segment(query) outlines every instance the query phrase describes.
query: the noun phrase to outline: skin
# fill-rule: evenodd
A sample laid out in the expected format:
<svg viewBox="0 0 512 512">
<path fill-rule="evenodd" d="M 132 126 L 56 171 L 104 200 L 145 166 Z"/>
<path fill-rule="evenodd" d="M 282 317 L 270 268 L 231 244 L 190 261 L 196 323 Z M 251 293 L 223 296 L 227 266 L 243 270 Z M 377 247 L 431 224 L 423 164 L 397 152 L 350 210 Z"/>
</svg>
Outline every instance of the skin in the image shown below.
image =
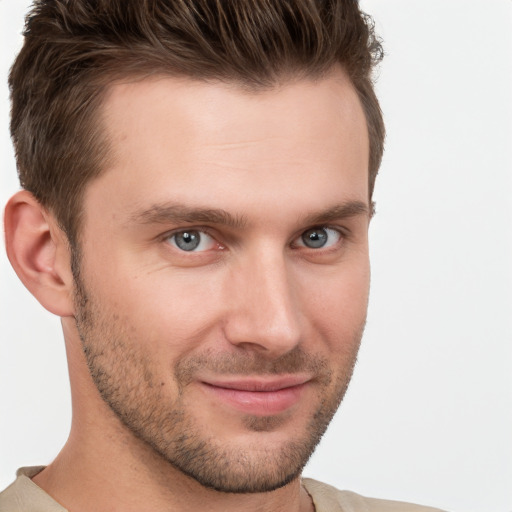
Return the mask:
<svg viewBox="0 0 512 512">
<path fill-rule="evenodd" d="M 24 190 L 12 198 L 6 209 L 6 244 L 11 262 L 26 285 L 47 309 L 61 316 L 69 362 L 73 404 L 73 421 L 69 440 L 57 458 L 33 480 L 70 511 L 248 510 L 303 511 L 314 509 L 300 482 L 300 471 L 341 400 L 350 379 L 365 320 L 369 288 L 368 229 L 370 214 L 367 183 L 368 141 L 364 115 L 352 85 L 339 68 L 321 80 L 288 82 L 272 90 L 250 93 L 222 83 L 201 83 L 170 77 L 113 85 L 100 114 L 111 143 L 111 165 L 85 189 L 80 245 L 79 275 L 72 276 L 70 248 L 52 216 Z M 197 251 L 180 250 L 175 235 L 186 230 L 203 238 Z M 327 245 L 317 248 L 306 247 L 302 234 L 313 228 L 327 235 Z M 180 446 L 190 451 L 178 462 Z M 201 460 L 201 445 L 209 448 Z"/>
</svg>

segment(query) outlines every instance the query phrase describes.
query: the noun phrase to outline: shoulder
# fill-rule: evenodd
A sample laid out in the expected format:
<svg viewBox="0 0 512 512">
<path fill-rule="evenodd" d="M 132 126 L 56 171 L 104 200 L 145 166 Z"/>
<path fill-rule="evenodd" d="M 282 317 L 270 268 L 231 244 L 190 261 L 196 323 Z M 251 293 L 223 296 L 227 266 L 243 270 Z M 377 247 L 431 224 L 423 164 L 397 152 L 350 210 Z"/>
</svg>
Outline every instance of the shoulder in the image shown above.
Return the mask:
<svg viewBox="0 0 512 512">
<path fill-rule="evenodd" d="M 443 512 L 438 509 L 409 503 L 371 498 L 364 497 L 349 491 L 342 491 L 321 482 L 308 478 L 304 478 L 303 483 L 306 489 L 312 498 L 316 508 L 316 512 Z"/>
<path fill-rule="evenodd" d="M 0 492 L 0 512 L 66 512 L 66 510 L 62 507 L 32 481 L 30 478 L 43 469 L 43 467 L 32 467 L 30 468 L 21 468 L 17 473 L 17 479 L 8 487 L 4 491 Z"/>
</svg>

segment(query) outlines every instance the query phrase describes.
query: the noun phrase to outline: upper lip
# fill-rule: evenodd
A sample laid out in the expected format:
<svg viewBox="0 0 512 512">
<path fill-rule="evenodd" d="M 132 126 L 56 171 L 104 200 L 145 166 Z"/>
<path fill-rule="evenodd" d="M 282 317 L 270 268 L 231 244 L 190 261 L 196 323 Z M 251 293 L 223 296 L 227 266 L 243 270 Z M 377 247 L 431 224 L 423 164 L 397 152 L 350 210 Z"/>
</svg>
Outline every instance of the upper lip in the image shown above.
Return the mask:
<svg viewBox="0 0 512 512">
<path fill-rule="evenodd" d="M 231 379 L 209 379 L 201 381 L 207 385 L 227 389 L 231 389 L 237 391 L 262 392 L 267 392 L 276 391 L 301 385 L 311 380 L 310 376 L 296 374 L 292 375 L 265 377 L 229 378 Z"/>
</svg>

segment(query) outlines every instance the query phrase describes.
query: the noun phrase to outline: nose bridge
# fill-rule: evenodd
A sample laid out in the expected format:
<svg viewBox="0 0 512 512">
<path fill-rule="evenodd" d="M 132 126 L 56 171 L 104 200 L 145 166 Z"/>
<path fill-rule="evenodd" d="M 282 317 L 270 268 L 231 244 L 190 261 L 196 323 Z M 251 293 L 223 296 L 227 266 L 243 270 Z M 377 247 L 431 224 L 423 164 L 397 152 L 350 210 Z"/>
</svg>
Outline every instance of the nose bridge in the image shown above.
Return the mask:
<svg viewBox="0 0 512 512">
<path fill-rule="evenodd" d="M 299 343 L 301 335 L 300 326 L 300 315 L 290 270 L 284 251 L 262 247 L 258 250 L 253 252 L 252 256 L 242 260 L 234 271 L 237 275 L 231 281 L 230 294 L 234 299 L 226 327 L 226 334 L 230 342 L 237 345 L 251 345 L 265 351 L 279 355 L 291 350 Z"/>
</svg>

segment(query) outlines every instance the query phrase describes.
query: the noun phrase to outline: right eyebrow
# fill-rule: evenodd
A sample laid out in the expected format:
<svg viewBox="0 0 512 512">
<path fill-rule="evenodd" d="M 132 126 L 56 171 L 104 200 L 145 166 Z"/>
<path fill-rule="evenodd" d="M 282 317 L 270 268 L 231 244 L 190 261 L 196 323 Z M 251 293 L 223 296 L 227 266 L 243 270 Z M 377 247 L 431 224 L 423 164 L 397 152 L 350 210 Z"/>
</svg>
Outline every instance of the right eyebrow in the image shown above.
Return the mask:
<svg viewBox="0 0 512 512">
<path fill-rule="evenodd" d="M 210 208 L 194 207 L 176 203 L 165 203 L 161 204 L 155 204 L 146 209 L 136 211 L 130 218 L 131 221 L 139 224 L 161 224 L 190 223 L 188 224 L 200 223 L 224 225 L 234 229 L 240 229 L 246 227 L 247 221 L 244 216 L 234 216 L 222 209 Z"/>
</svg>

